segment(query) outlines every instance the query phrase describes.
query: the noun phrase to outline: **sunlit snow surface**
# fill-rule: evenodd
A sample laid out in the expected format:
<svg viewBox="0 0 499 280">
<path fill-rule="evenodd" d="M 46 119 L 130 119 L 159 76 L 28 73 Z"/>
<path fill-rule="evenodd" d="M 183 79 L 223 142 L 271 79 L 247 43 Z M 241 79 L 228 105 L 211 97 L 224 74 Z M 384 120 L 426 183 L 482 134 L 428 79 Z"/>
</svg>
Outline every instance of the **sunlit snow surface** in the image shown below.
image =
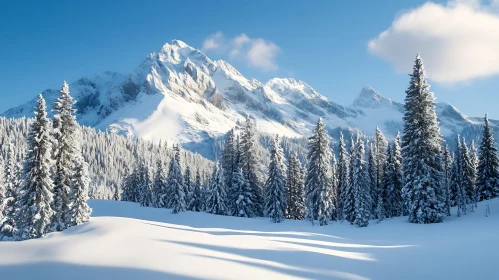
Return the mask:
<svg viewBox="0 0 499 280">
<path fill-rule="evenodd" d="M 460 218 L 454 216 L 447 218 L 443 224 L 420 225 L 408 223 L 406 217 L 390 219 L 378 224 L 373 221 L 367 228 L 357 228 L 346 223 L 334 223 L 325 227 L 314 226 L 304 221 L 286 221 L 281 224 L 273 224 L 264 218 L 252 219 L 218 216 L 202 213 L 185 212 L 174 216 L 169 209 L 144 208 L 134 203 L 95 200 L 90 202 L 93 209 L 93 217 L 89 223 L 69 229 L 62 233 L 52 233 L 42 239 L 19 242 L 0 242 L 0 276 L 7 279 L 254 279 L 496 279 L 499 274 L 499 199 L 490 202 L 492 216 L 485 217 L 484 204 L 480 204 L 476 211 Z"/>
</svg>

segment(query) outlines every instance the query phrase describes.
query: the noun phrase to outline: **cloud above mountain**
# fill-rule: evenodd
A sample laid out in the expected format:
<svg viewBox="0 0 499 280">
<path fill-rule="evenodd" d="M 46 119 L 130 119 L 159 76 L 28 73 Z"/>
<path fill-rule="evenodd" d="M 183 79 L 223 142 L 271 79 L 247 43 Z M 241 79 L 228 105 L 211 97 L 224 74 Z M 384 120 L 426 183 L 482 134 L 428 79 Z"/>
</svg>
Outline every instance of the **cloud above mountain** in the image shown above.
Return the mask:
<svg viewBox="0 0 499 280">
<path fill-rule="evenodd" d="M 209 36 L 204 40 L 202 50 L 206 52 L 216 52 L 226 54 L 231 60 L 242 60 L 250 67 L 259 69 L 265 71 L 270 71 L 277 70 L 278 66 L 275 59 L 280 52 L 280 47 L 273 42 L 260 38 L 252 38 L 243 33 L 231 38 L 226 36 L 220 31 Z"/>
<path fill-rule="evenodd" d="M 424 59 L 428 77 L 437 82 L 444 84 L 451 84 L 459 82 L 467 82 L 477 78 L 499 74 L 499 0 L 493 0 L 486 3 L 479 0 L 460 0 L 451 1 L 446 4 L 438 4 L 430 2 L 402 14 L 393 21 L 390 27 L 368 42 L 368 50 L 373 54 L 393 64 L 397 72 L 404 73 L 410 73 L 415 56 L 420 53 Z"/>
</svg>

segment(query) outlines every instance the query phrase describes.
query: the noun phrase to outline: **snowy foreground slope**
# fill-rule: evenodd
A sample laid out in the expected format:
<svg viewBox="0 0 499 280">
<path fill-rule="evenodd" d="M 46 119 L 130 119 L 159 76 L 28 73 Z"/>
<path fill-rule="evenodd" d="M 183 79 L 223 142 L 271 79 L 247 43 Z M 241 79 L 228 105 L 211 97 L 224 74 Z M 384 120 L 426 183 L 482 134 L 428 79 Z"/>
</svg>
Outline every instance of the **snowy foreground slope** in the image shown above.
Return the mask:
<svg viewBox="0 0 499 280">
<path fill-rule="evenodd" d="M 392 219 L 364 228 L 335 223 L 325 227 L 312 226 L 305 221 L 286 221 L 281 224 L 272 224 L 266 219 L 249 219 L 188 212 L 173 216 L 168 209 L 141 208 L 138 204 L 110 201 L 90 201 L 94 211 L 91 222 L 70 229 L 62 233 L 52 233 L 43 239 L 20 242 L 0 242 L 0 274 L 7 279 L 123 279 L 497 279 L 499 272 L 499 198 L 490 203 L 492 216 L 486 218 L 484 214 L 484 204 L 480 204 L 477 211 L 460 218 L 454 216 L 446 219 L 444 223 L 423 225 L 407 223 L 406 217 Z"/>
</svg>

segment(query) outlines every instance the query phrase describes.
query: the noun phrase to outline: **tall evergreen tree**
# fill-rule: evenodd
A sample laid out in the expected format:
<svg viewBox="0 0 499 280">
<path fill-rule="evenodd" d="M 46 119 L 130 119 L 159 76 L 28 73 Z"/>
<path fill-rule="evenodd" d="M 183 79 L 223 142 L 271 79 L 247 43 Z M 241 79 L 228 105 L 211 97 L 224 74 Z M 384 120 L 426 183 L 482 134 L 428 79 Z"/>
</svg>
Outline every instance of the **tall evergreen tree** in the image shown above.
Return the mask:
<svg viewBox="0 0 499 280">
<path fill-rule="evenodd" d="M 138 179 L 137 194 L 137 199 L 141 206 L 147 207 L 152 206 L 152 193 L 151 186 L 152 184 L 149 171 L 149 168 L 146 162 L 143 159 L 138 167 L 137 175 Z"/>
<path fill-rule="evenodd" d="M 237 151 L 236 150 L 236 136 L 233 128 L 228 133 L 224 142 L 222 154 L 222 158 L 221 163 L 226 179 L 226 186 L 230 186 L 232 179 L 232 174 L 237 171 L 238 167 L 235 166 L 235 159 Z"/>
<path fill-rule="evenodd" d="M 479 199 L 477 185 L 476 186 L 477 181 L 478 167 L 478 152 L 474 140 L 472 140 L 469 152 L 470 152 L 470 156 L 471 166 L 473 174 L 472 176 L 473 178 L 473 185 L 474 187 L 472 191 L 472 200 L 474 204 L 474 207 L 477 207 L 478 199 Z"/>
<path fill-rule="evenodd" d="M 199 170 L 197 170 L 192 194 L 190 198 L 191 199 L 188 205 L 188 209 L 189 211 L 200 212 L 202 211 L 202 203 L 201 198 L 202 200 L 202 193 L 201 195 L 202 189 L 201 176 Z"/>
<path fill-rule="evenodd" d="M 208 210 L 208 206 L 207 202 L 210 192 L 211 177 L 205 172 L 203 179 L 201 195 L 201 207 L 202 211 L 207 212 Z"/>
<path fill-rule="evenodd" d="M 402 194 L 403 184 L 403 170 L 402 161 L 403 161 L 401 148 L 401 144 L 400 133 L 397 133 L 396 139 L 395 137 L 392 150 L 393 152 L 393 173 L 392 177 L 393 187 L 392 191 L 393 197 L 393 208 L 394 212 L 392 212 L 392 216 L 402 216 L 404 213 L 404 206 Z"/>
<path fill-rule="evenodd" d="M 444 178 L 444 184 L 443 182 L 444 192 L 443 190 L 445 200 L 444 201 L 444 206 L 446 215 L 449 216 L 451 215 L 450 211 L 451 203 L 451 193 L 450 189 L 451 181 L 451 175 L 452 159 L 451 155 L 449 151 L 448 145 L 445 145 L 443 152 L 442 158 L 443 162 Z"/>
<path fill-rule="evenodd" d="M 367 173 L 365 159 L 365 155 L 364 142 L 358 134 L 357 138 L 356 149 L 353 160 L 353 170 L 354 174 L 353 179 L 354 208 L 354 215 L 355 217 L 353 223 L 359 227 L 366 227 L 368 224 L 371 216 L 370 207 L 371 209 L 370 200 L 370 191 L 368 182 L 367 177 Z"/>
<path fill-rule="evenodd" d="M 426 81 L 422 58 L 418 55 L 415 62 L 409 88 L 406 92 L 404 118 L 404 131 L 402 141 L 402 148 L 404 176 L 404 186 L 403 195 L 408 207 L 409 221 L 413 223 L 435 223 L 442 222 L 444 214 L 442 188 L 442 169 L 440 148 L 442 142 L 434 105 L 434 94 L 429 91 L 430 87 Z"/>
<path fill-rule="evenodd" d="M 212 177 L 210 181 L 210 187 L 207 199 L 206 201 L 207 205 L 207 212 L 212 214 L 221 215 L 227 215 L 226 198 L 226 192 L 225 179 L 223 174 L 223 170 L 217 161 L 213 170 Z"/>
<path fill-rule="evenodd" d="M 16 238 L 22 240 L 40 237 L 49 232 L 52 219 L 54 212 L 51 208 L 53 183 L 50 174 L 51 159 L 50 157 L 52 141 L 51 136 L 50 122 L 46 116 L 46 102 L 40 94 L 37 101 L 37 105 L 35 113 L 35 119 L 31 125 L 28 137 L 28 151 L 23 168 L 23 180 L 20 187 L 16 210 L 15 223 L 17 230 Z"/>
<path fill-rule="evenodd" d="M 167 206 L 167 177 L 164 165 L 161 159 L 162 158 L 158 158 L 156 164 L 156 170 L 154 178 L 153 189 L 153 206 L 159 208 L 166 208 Z"/>
<path fill-rule="evenodd" d="M 4 170 L 4 185 L 5 191 L 4 193 L 2 219 L 0 222 L 0 241 L 4 238 L 10 239 L 14 236 L 15 230 L 15 225 L 16 203 L 18 195 L 17 196 L 18 189 L 21 183 L 17 175 L 16 168 L 16 160 L 14 152 L 14 144 L 11 143 L 7 152 L 7 159 L 5 163 Z"/>
<path fill-rule="evenodd" d="M 337 200 L 339 200 L 338 181 L 337 161 L 334 152 L 332 153 L 331 166 L 331 194 L 332 192 L 331 201 L 331 219 L 332 221 L 336 221 L 338 215 L 336 207 L 337 203 Z"/>
<path fill-rule="evenodd" d="M 463 137 L 463 141 L 461 147 L 461 170 L 462 180 L 461 182 L 463 190 L 464 188 L 465 201 L 469 206 L 472 212 L 475 200 L 474 182 L 475 180 L 475 170 L 471 155 L 466 143 L 465 139 Z"/>
<path fill-rule="evenodd" d="M 263 195 L 261 174 L 259 158 L 256 150 L 257 146 L 257 138 L 252 120 L 248 117 L 247 117 L 240 145 L 241 153 L 241 166 L 244 175 L 249 184 L 252 191 L 252 201 L 251 205 L 254 207 L 253 212 L 258 216 L 263 216 L 263 206 L 264 202 Z"/>
<path fill-rule="evenodd" d="M 376 209 L 377 205 L 378 194 L 377 175 L 376 152 L 376 146 L 371 143 L 369 150 L 367 164 L 367 177 L 369 185 L 370 193 L 372 201 L 371 202 L 371 211 L 373 219 L 378 218 Z"/>
<path fill-rule="evenodd" d="M 88 171 L 88 165 L 85 161 L 81 155 L 76 157 L 75 165 L 75 169 L 74 180 L 71 187 L 70 197 L 71 205 L 69 214 L 71 219 L 69 226 L 73 226 L 81 224 L 89 221 L 92 210 L 87 203 L 88 197 L 89 178 Z"/>
<path fill-rule="evenodd" d="M 336 206 L 338 215 L 337 219 L 341 221 L 344 219 L 344 202 L 346 199 L 347 189 L 349 185 L 349 157 L 346 148 L 343 135 L 340 131 L 339 147 L 338 168 L 337 167 L 338 173 L 338 197 Z"/>
<path fill-rule="evenodd" d="M 75 167 L 74 162 L 79 154 L 76 137 L 77 125 L 75 114 L 76 110 L 73 109 L 74 101 L 70 94 L 68 85 L 65 81 L 60 91 L 60 95 L 55 102 L 54 110 L 55 110 L 53 129 L 53 133 L 55 141 L 55 145 L 53 157 L 55 161 L 54 190 L 54 197 L 52 207 L 54 211 L 52 226 L 56 231 L 61 231 L 67 228 L 71 222 L 71 218 L 69 214 L 71 201 L 70 200 L 71 184 L 75 171 Z"/>
<path fill-rule="evenodd" d="M 186 205 L 188 206 L 189 202 L 191 201 L 193 190 L 193 183 L 192 181 L 190 167 L 187 165 L 185 169 L 184 176 L 184 189 Z"/>
<path fill-rule="evenodd" d="M 286 182 L 288 195 L 287 202 L 287 218 L 289 219 L 302 220 L 304 217 L 305 209 L 304 184 L 303 177 L 301 169 L 302 169 L 296 153 L 292 153 L 288 158 L 288 162 L 287 177 Z"/>
<path fill-rule="evenodd" d="M 313 131 L 313 135 L 309 138 L 308 147 L 308 154 L 307 158 L 309 162 L 308 166 L 306 182 L 306 218 L 312 222 L 318 219 L 321 226 L 327 225 L 332 211 L 334 207 L 332 203 L 334 195 L 331 188 L 331 162 L 332 152 L 330 146 L 330 139 L 322 119 L 319 119 L 316 127 Z"/>
<path fill-rule="evenodd" d="M 241 217 L 252 217 L 256 215 L 253 213 L 252 198 L 252 194 L 250 186 L 243 174 L 242 169 L 239 169 L 239 171 L 235 172 L 232 177 L 232 182 L 231 184 L 233 189 L 231 201 L 233 201 L 233 207 L 230 211 L 230 215 Z"/>
<path fill-rule="evenodd" d="M 463 186 L 463 166 L 462 162 L 463 158 L 462 153 L 463 151 L 462 146 L 459 134 L 456 139 L 456 149 L 453 163 L 451 169 L 451 175 L 450 179 L 451 183 L 450 187 L 451 193 L 451 197 L 455 206 L 457 206 L 457 215 L 461 217 L 461 214 L 466 214 L 467 211 L 465 190 Z"/>
<path fill-rule="evenodd" d="M 0 160 L 0 222 L 3 220 L 4 216 L 5 201 L 5 197 L 6 191 L 4 179 L 4 165 L 3 161 Z M 1 223 L 0 225 L 1 227 Z"/>
<path fill-rule="evenodd" d="M 139 195 L 138 188 L 139 182 L 138 169 L 133 169 L 131 173 L 127 175 L 125 179 L 123 181 L 121 199 L 123 201 L 134 202 L 138 202 L 139 200 Z"/>
<path fill-rule="evenodd" d="M 174 154 L 171 159 L 167 180 L 167 189 L 168 193 L 167 202 L 167 207 L 173 209 L 172 213 L 176 214 L 180 212 L 186 211 L 186 199 L 184 191 L 184 182 L 181 168 L 180 159 L 180 151 L 177 145 L 174 149 Z"/>
<path fill-rule="evenodd" d="M 268 178 L 265 185 L 266 194 L 265 201 L 265 215 L 270 218 L 272 222 L 279 223 L 283 221 L 286 208 L 286 199 L 285 180 L 284 159 L 283 151 L 278 136 L 275 137 L 270 157 L 270 163 L 268 169 Z"/>
<path fill-rule="evenodd" d="M 392 151 L 390 146 L 388 146 L 385 152 L 386 154 L 383 170 L 382 182 L 378 191 L 381 197 L 382 201 L 382 205 L 383 211 L 382 210 L 383 216 L 381 219 L 393 217 L 392 212 L 393 204 L 393 200 L 392 189 L 394 189 L 393 184 L 393 160 Z"/>
<path fill-rule="evenodd" d="M 377 188 L 378 190 L 381 186 L 383 178 L 383 168 L 385 165 L 386 158 L 388 146 L 388 142 L 383 134 L 379 128 L 380 127 L 376 127 L 375 140 L 374 145 L 375 143 L 375 154 L 376 176 L 376 182 Z"/>
<path fill-rule="evenodd" d="M 478 159 L 477 178 L 476 182 L 478 201 L 488 200 L 497 197 L 499 194 L 499 160 L 497 154 L 497 149 L 492 130 L 489 123 L 488 115 L 485 115 L 484 120 L 484 124 L 481 142 L 478 154 Z"/>
<path fill-rule="evenodd" d="M 352 136 L 351 140 L 349 156 L 350 161 L 348 165 L 348 172 L 349 178 L 347 186 L 344 193 L 343 204 L 343 212 L 345 219 L 349 222 L 353 224 L 355 217 L 355 199 L 353 189 L 353 174 L 354 176 L 353 167 L 353 163 L 355 151 L 355 143 Z"/>
</svg>

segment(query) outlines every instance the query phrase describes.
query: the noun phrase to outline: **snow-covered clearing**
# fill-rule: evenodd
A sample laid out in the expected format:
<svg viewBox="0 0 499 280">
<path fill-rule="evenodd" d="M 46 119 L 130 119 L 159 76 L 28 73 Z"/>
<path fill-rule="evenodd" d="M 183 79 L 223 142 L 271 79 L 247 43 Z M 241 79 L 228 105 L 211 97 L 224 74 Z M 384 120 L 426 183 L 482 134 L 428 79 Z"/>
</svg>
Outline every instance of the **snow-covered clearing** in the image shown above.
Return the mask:
<svg viewBox="0 0 499 280">
<path fill-rule="evenodd" d="M 379 224 L 373 222 L 366 228 L 357 228 L 348 224 L 334 223 L 325 227 L 314 226 L 304 221 L 286 221 L 281 224 L 272 224 L 266 219 L 248 219 L 189 212 L 173 215 L 169 209 L 144 208 L 132 203 L 94 200 L 89 202 L 94 211 L 91 222 L 67 230 L 61 233 L 52 233 L 42 239 L 19 242 L 0 242 L 0 275 L 6 279 L 232 279 L 480 279 L 497 279 L 499 272 L 499 198 L 490 202 L 492 215 L 485 218 L 485 204 L 481 203 L 476 211 L 460 218 L 453 216 L 441 224 L 418 225 L 408 223 L 406 217 L 390 219 Z"/>
</svg>

